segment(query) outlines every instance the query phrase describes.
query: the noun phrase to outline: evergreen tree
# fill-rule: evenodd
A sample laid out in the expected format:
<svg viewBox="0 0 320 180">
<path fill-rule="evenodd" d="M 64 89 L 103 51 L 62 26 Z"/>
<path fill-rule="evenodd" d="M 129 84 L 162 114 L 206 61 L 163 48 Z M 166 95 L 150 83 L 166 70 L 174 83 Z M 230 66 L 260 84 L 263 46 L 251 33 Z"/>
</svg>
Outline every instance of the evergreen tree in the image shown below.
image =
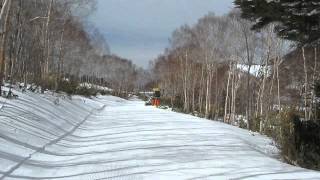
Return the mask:
<svg viewBox="0 0 320 180">
<path fill-rule="evenodd" d="M 234 2 L 236 6 L 242 10 L 242 18 L 248 19 L 254 22 L 253 30 L 258 30 L 262 28 L 268 24 L 273 22 L 277 24 L 275 30 L 280 37 L 297 42 L 301 45 L 316 43 L 320 40 L 320 0 L 235 0 Z"/>
</svg>

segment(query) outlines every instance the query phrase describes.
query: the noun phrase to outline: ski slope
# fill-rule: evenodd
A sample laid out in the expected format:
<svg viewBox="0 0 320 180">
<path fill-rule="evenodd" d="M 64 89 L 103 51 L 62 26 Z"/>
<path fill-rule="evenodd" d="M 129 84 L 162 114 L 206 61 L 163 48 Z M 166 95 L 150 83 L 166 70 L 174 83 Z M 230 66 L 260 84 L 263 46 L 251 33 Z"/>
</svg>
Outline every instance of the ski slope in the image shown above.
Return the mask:
<svg viewBox="0 0 320 180">
<path fill-rule="evenodd" d="M 84 180 L 103 179 L 136 180 L 145 179 L 149 180 L 184 179 L 320 179 L 320 173 L 285 164 L 276 159 L 277 151 L 270 139 L 244 130 L 221 123 L 209 121 L 191 116 L 144 106 L 143 102 L 136 100 L 127 101 L 116 97 L 106 96 L 90 99 L 75 96 L 71 99 L 55 96 L 48 94 L 41 95 L 28 92 L 24 93 L 14 92 L 20 96 L 15 100 L 0 99 L 2 106 L 0 113 L 0 179 L 12 180 L 21 179 L 61 179 Z"/>
</svg>

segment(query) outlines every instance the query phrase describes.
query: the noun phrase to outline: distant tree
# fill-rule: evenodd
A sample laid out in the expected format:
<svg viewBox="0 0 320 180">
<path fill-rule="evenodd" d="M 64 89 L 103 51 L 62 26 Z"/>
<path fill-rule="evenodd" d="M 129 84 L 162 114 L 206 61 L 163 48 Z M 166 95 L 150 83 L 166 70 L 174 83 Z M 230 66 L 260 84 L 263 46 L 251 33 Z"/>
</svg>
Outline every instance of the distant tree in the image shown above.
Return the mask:
<svg viewBox="0 0 320 180">
<path fill-rule="evenodd" d="M 111 56 L 108 44 L 102 33 L 97 30 L 94 26 L 87 23 L 87 17 L 95 9 L 96 1 L 92 0 L 40 0 L 0 0 L 0 83 L 5 82 L 13 84 L 18 83 L 24 83 L 25 88 L 29 84 L 34 84 L 41 87 L 42 91 L 46 89 L 60 91 L 67 90 L 73 93 L 73 90 L 66 87 L 66 85 L 82 83 L 89 83 L 102 86 L 107 86 L 122 94 L 130 92 L 134 89 L 134 85 L 136 78 L 136 68 L 129 60 L 121 58 L 117 56 Z M 35 86 L 29 89 L 36 90 Z M 60 83 L 63 87 L 58 87 Z M 0 87 L 0 96 L 1 94 L 1 85 Z M 8 94 L 4 90 L 4 94 Z"/>
</svg>

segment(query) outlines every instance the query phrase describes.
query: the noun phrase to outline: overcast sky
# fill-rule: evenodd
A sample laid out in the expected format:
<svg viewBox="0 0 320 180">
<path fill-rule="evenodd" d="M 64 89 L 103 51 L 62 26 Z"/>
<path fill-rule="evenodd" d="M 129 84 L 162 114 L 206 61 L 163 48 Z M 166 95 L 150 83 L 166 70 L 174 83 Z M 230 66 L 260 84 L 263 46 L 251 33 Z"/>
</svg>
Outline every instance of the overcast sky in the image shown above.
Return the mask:
<svg viewBox="0 0 320 180">
<path fill-rule="evenodd" d="M 232 0 L 97 0 L 97 11 L 92 15 L 91 20 L 106 38 L 110 46 L 111 52 L 120 56 L 130 59 L 136 64 L 143 67 L 147 67 L 150 61 L 157 57 L 168 45 L 168 40 L 174 30 L 184 24 L 188 24 L 191 25 L 197 22 L 197 20 L 211 11 L 218 15 L 222 15 L 228 12 L 233 7 Z"/>
</svg>

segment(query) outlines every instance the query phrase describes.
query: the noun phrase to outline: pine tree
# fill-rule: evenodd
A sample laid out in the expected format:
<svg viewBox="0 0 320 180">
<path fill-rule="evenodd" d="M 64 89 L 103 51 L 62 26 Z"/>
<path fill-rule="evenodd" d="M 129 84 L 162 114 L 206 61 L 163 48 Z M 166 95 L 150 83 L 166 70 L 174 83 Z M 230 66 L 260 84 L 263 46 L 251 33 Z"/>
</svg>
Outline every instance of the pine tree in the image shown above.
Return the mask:
<svg viewBox="0 0 320 180">
<path fill-rule="evenodd" d="M 319 0 L 235 0 L 234 2 L 236 6 L 242 10 L 242 18 L 248 19 L 254 22 L 252 29 L 257 31 L 272 22 L 277 23 L 275 30 L 280 37 L 297 42 L 301 45 L 316 43 L 320 40 L 320 4 Z"/>
</svg>

